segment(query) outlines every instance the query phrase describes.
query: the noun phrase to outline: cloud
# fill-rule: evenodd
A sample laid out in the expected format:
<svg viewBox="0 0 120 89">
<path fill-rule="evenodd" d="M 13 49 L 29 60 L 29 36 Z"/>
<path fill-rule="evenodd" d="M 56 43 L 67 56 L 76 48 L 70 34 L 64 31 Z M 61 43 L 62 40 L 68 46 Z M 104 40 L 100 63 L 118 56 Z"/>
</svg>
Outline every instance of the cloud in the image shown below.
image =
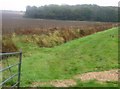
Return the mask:
<svg viewBox="0 0 120 89">
<path fill-rule="evenodd" d="M 29 5 L 34 6 L 32 5 L 38 6 L 52 4 L 60 4 L 58 5 L 63 4 L 67 4 L 71 5 L 80 4 L 96 4 L 102 6 L 118 6 L 118 4 L 119 0 L 0 0 L 0 9 L 3 10 L 25 10 L 26 6 Z"/>
</svg>

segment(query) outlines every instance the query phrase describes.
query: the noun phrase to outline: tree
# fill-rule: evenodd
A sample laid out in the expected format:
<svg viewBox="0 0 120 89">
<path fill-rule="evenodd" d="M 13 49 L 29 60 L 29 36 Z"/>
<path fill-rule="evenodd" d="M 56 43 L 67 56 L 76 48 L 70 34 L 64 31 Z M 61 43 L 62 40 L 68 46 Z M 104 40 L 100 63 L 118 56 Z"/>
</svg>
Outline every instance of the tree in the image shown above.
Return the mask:
<svg viewBox="0 0 120 89">
<path fill-rule="evenodd" d="M 53 5 L 47 5 L 39 7 L 34 6 L 30 7 L 32 6 L 28 6 L 26 7 L 26 11 L 25 15 L 26 17 L 35 18 L 48 19 L 52 19 L 67 20 L 75 20 L 90 21 L 96 21 L 111 22 L 117 22 L 118 20 L 118 12 L 117 8 L 119 7 L 106 7 L 94 5 L 85 5 L 87 4 L 81 5 L 57 5 L 51 4 Z"/>
</svg>

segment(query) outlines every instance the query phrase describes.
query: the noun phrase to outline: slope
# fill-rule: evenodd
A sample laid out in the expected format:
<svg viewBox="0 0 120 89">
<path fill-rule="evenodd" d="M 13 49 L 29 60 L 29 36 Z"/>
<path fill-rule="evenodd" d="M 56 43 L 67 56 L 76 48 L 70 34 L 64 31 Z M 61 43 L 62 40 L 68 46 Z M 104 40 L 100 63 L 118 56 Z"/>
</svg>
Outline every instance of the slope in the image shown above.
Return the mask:
<svg viewBox="0 0 120 89">
<path fill-rule="evenodd" d="M 21 81 L 22 86 L 28 86 L 34 82 L 47 81 L 55 79 L 67 79 L 71 77 L 76 74 L 80 74 L 93 71 L 98 71 L 105 70 L 114 69 L 118 68 L 118 28 L 114 28 L 101 32 L 99 32 L 95 34 L 78 39 L 74 40 L 53 48 L 40 48 L 36 45 L 32 43 L 22 43 L 21 40 L 24 37 L 20 36 L 14 38 L 14 42 L 15 42 L 17 46 L 23 50 L 22 70 L 22 77 Z"/>
</svg>

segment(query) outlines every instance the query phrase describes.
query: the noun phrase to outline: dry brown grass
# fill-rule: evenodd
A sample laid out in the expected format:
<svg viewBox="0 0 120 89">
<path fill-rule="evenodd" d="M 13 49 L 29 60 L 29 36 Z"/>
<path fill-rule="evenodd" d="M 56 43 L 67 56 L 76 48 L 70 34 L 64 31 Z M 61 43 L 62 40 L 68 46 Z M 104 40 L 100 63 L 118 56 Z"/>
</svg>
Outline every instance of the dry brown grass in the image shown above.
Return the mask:
<svg viewBox="0 0 120 89">
<path fill-rule="evenodd" d="M 8 36 L 3 36 L 2 43 L 2 52 L 16 52 L 18 50 L 14 43 L 13 43 L 11 35 L 6 35 Z"/>
<path fill-rule="evenodd" d="M 100 25 L 96 24 L 95 26 L 90 26 L 74 27 L 64 27 L 66 28 L 62 27 L 61 28 L 59 27 L 53 28 L 42 30 L 37 29 L 33 30 L 35 29 L 31 30 L 33 29 L 29 30 L 31 29 L 25 30 L 21 30 L 18 32 L 17 30 L 16 34 L 21 35 L 26 35 L 24 42 L 33 42 L 37 43 L 40 47 L 51 47 L 62 44 L 63 43 L 67 42 L 71 40 L 85 36 L 96 33 L 96 32 L 103 31 L 105 30 L 113 27 L 113 25 L 108 25 L 108 24 L 104 26 L 105 25 L 99 24 Z"/>
</svg>

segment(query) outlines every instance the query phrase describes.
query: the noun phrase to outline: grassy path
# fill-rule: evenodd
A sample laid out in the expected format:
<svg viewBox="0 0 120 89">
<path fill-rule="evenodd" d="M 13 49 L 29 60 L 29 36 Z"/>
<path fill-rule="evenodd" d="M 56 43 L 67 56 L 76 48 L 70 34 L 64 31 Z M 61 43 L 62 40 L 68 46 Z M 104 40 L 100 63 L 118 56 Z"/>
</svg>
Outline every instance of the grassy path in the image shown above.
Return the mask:
<svg viewBox="0 0 120 89">
<path fill-rule="evenodd" d="M 80 74 L 73 76 L 73 78 L 72 79 L 60 80 L 54 80 L 47 82 L 34 82 L 33 81 L 32 86 L 36 87 L 39 86 L 45 86 L 50 85 L 54 87 L 65 87 L 76 86 L 77 84 L 76 80 L 80 80 L 86 82 L 84 81 L 96 80 L 100 82 L 116 81 L 118 81 L 118 69 L 114 70 L 105 71 L 97 72 L 90 72 L 82 74 Z"/>
</svg>

